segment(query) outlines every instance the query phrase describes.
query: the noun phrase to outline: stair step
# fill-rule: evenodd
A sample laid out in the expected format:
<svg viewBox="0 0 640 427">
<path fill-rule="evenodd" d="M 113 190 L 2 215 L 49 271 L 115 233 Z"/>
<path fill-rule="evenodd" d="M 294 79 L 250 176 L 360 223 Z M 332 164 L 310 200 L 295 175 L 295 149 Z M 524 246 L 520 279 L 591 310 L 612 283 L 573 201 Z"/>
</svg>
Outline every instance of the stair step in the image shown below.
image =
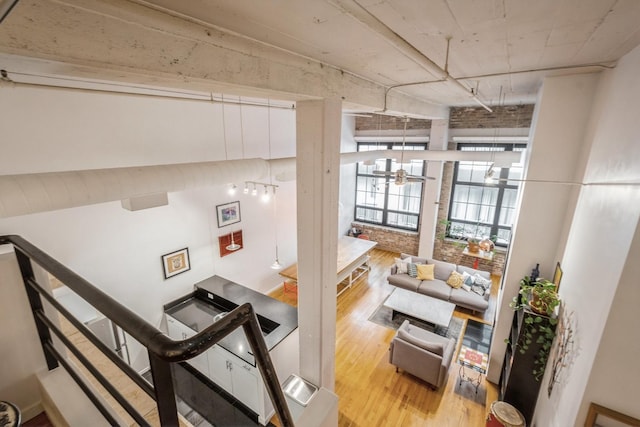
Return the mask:
<svg viewBox="0 0 640 427">
<path fill-rule="evenodd" d="M 59 367 L 53 370 L 40 372 L 37 376 L 42 394 L 42 403 L 47 415 L 55 426 L 78 426 L 87 425 L 89 419 L 92 427 L 103 426 L 107 427 L 110 425 L 107 421 L 63 367 Z M 127 425 L 112 409 L 111 412 L 120 425 Z M 96 393 L 105 406 L 109 407 L 108 403 L 97 393 Z M 91 384 L 87 385 L 95 392 L 95 388 Z"/>
</svg>

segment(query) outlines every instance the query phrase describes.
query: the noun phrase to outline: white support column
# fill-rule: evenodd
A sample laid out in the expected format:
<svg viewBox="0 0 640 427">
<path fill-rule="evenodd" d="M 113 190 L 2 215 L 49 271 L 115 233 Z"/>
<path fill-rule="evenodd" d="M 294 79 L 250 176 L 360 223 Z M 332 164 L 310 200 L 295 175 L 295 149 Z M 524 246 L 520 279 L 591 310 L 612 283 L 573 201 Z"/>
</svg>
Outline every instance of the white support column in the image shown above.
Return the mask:
<svg viewBox="0 0 640 427">
<path fill-rule="evenodd" d="M 302 377 L 319 386 L 333 391 L 335 384 L 336 297 L 338 198 L 339 193 L 341 116 L 341 102 L 338 98 L 298 102 L 296 107 L 297 165 L 297 217 L 299 304 L 300 360 L 300 373 Z"/>
<path fill-rule="evenodd" d="M 420 227 L 419 249 L 418 254 L 421 257 L 432 258 L 438 217 L 439 202 L 442 183 L 443 167 L 444 161 L 428 161 L 427 166 L 426 175 L 436 178 L 434 181 L 430 180 L 425 181 L 422 203 L 422 213 Z M 429 142 L 429 150 L 446 150 L 448 145 L 449 125 L 449 120 L 448 119 L 432 120 Z"/>
</svg>

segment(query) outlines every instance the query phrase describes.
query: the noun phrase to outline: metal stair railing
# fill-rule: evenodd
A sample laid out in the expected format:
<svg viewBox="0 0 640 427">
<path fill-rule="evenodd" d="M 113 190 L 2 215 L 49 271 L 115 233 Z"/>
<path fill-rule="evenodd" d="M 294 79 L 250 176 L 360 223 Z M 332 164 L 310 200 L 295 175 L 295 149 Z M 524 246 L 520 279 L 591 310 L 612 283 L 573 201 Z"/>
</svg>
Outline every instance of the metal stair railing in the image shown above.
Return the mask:
<svg viewBox="0 0 640 427">
<path fill-rule="evenodd" d="M 48 368 L 52 370 L 61 364 L 111 425 L 118 425 L 111 412 L 85 383 L 81 375 L 53 345 L 51 331 L 139 425 L 146 426 L 150 425 L 133 406 L 83 354 L 45 314 L 41 296 L 49 303 L 138 386 L 156 401 L 161 426 L 179 426 L 171 364 L 188 360 L 203 353 L 220 340 L 241 326 L 250 345 L 270 397 L 282 426 L 287 427 L 294 424 L 267 348 L 253 307 L 248 303 L 239 306 L 224 317 L 192 337 L 176 342 L 161 331 L 20 236 L 14 235 L 0 236 L 0 244 L 13 244 Z M 32 266 L 32 260 L 59 280 L 144 346 L 148 352 L 153 382 L 153 386 L 146 381 L 45 290 L 36 280 Z"/>
</svg>

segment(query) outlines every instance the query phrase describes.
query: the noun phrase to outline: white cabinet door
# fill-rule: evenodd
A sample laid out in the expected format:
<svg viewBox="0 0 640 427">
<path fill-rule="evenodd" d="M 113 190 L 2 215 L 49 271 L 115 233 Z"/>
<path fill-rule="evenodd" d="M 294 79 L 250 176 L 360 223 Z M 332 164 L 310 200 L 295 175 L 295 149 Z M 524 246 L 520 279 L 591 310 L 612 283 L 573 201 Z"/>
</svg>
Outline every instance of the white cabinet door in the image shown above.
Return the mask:
<svg viewBox="0 0 640 427">
<path fill-rule="evenodd" d="M 261 405 L 260 393 L 261 383 L 256 376 L 255 369 L 253 366 L 246 363 L 232 363 L 232 373 L 233 393 L 235 397 L 255 412 L 261 415 L 263 411 Z"/>
<path fill-rule="evenodd" d="M 169 315 L 166 315 L 168 334 L 173 340 L 183 340 L 196 334 L 197 332 Z M 207 356 L 207 352 L 187 361 L 187 362 L 208 377 L 209 375 L 209 365 Z"/>
<path fill-rule="evenodd" d="M 209 375 L 213 382 L 228 392 L 233 394 L 233 389 L 231 375 L 231 363 L 226 355 L 224 354 L 225 350 L 221 349 L 215 344 L 208 353 Z"/>
</svg>

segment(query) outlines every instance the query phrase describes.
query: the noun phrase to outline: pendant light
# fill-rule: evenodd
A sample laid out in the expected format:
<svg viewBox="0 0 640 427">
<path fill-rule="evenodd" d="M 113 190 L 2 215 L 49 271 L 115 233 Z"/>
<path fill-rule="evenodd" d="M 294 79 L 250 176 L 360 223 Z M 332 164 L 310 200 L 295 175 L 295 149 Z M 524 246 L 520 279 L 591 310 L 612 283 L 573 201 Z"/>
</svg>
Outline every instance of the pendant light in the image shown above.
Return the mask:
<svg viewBox="0 0 640 427">
<path fill-rule="evenodd" d="M 231 237 L 231 244 L 227 246 L 226 247 L 227 250 L 231 251 L 235 251 L 241 248 L 241 246 L 240 245 L 235 243 L 234 237 L 234 233 L 232 230 Z"/>
<path fill-rule="evenodd" d="M 277 225 L 278 221 L 277 212 L 276 187 L 277 186 L 273 186 L 273 194 L 274 216 L 274 227 L 275 249 L 275 260 L 270 269 L 279 270 L 283 267 L 282 266 L 279 261 L 278 252 L 278 240 Z M 271 159 L 271 133 L 270 110 L 270 100 L 268 100 L 268 137 L 269 159 Z M 270 184 L 271 182 L 271 171 L 269 166 L 269 170 Z M 265 185 L 265 194 L 267 189 Z"/>
</svg>

